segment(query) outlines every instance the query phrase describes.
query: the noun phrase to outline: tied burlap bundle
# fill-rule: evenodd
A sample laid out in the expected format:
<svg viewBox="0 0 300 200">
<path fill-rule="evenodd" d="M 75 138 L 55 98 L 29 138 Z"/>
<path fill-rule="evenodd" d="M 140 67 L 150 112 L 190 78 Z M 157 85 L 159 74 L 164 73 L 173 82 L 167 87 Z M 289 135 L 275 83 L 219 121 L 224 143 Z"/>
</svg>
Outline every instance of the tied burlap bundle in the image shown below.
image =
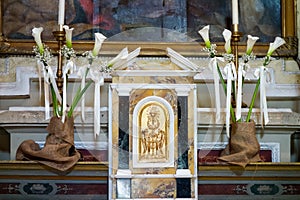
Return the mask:
<svg viewBox="0 0 300 200">
<path fill-rule="evenodd" d="M 48 166 L 54 169 L 64 172 L 68 170 L 75 165 L 75 164 L 81 157 L 79 152 L 75 149 L 74 142 L 74 118 L 66 118 L 64 123 L 62 123 L 61 119 L 57 117 L 52 117 L 47 128 L 48 133 L 44 147 L 40 149 L 39 145 L 32 140 L 27 140 L 22 142 L 17 150 L 16 155 L 16 160 L 31 160 Z"/>
<path fill-rule="evenodd" d="M 238 165 L 244 167 L 251 162 L 257 162 L 261 161 L 259 154 L 260 150 L 260 146 L 255 134 L 256 133 L 255 129 L 255 125 L 254 121 L 250 121 L 252 122 L 241 122 L 233 123 L 231 129 L 231 135 L 229 140 L 229 144 L 226 147 L 222 152 L 220 157 L 218 158 L 220 162 L 221 161 L 226 162 L 230 164 Z"/>
</svg>

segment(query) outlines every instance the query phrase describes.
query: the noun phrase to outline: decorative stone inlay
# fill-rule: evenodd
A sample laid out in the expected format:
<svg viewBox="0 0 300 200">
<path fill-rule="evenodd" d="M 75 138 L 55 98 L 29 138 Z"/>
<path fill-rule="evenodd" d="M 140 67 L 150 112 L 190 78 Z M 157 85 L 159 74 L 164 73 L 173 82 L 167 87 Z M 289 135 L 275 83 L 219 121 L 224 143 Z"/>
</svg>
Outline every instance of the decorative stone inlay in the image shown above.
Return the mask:
<svg viewBox="0 0 300 200">
<path fill-rule="evenodd" d="M 280 145 L 279 143 L 269 142 L 260 142 L 260 149 L 263 150 L 270 150 L 272 155 L 272 162 L 280 162 Z M 226 148 L 227 142 L 213 142 L 215 143 L 207 142 L 198 142 L 197 147 L 200 150 L 222 150 Z"/>
</svg>

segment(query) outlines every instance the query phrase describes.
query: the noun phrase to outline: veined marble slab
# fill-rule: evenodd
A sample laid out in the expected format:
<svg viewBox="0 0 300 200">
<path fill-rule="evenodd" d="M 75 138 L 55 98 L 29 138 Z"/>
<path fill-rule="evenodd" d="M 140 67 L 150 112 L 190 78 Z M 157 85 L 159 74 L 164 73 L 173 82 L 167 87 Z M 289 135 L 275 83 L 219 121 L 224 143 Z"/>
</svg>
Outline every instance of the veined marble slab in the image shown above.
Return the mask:
<svg viewBox="0 0 300 200">
<path fill-rule="evenodd" d="M 9 110 L 0 110 L 0 125 L 8 124 L 21 123 L 27 124 L 30 123 L 48 123 L 48 120 L 45 120 L 44 111 L 44 107 L 10 107 Z M 300 113 L 293 112 L 291 109 L 287 108 L 269 108 L 268 110 L 270 121 L 266 126 L 266 128 L 269 126 L 289 126 L 300 127 Z M 214 108 L 197 108 L 197 121 L 198 125 L 215 124 L 214 120 L 215 110 Z M 108 123 L 108 107 L 101 107 L 101 123 L 106 124 Z M 93 122 L 93 108 L 87 106 L 86 111 L 86 119 L 85 123 L 89 124 Z M 252 115 L 257 124 L 260 124 L 260 110 L 255 108 Z M 80 108 L 77 108 L 75 114 L 75 123 L 82 123 L 80 116 Z M 247 109 L 242 109 L 243 117 L 245 117 L 245 113 L 249 110 Z M 222 116 L 225 123 L 225 112 Z M 218 125 L 223 125 L 222 123 Z"/>
</svg>

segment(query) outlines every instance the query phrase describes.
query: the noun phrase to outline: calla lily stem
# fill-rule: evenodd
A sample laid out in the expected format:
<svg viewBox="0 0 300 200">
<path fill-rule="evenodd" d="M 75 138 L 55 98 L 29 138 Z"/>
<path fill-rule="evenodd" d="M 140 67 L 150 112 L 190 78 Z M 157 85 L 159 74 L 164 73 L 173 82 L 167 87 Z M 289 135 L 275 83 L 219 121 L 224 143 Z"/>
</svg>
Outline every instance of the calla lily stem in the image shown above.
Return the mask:
<svg viewBox="0 0 300 200">
<path fill-rule="evenodd" d="M 93 81 L 91 80 L 88 81 L 88 82 L 82 90 L 81 89 L 80 87 L 79 87 L 73 100 L 69 111 L 68 112 L 68 117 L 71 117 L 75 108 L 82 97 Z M 90 68 L 87 68 L 85 74 L 85 79 L 87 76 Z"/>
<path fill-rule="evenodd" d="M 253 93 L 252 98 L 250 103 L 248 112 L 246 120 L 246 122 L 250 122 L 250 118 L 251 118 L 252 111 L 256 97 L 259 89 L 260 83 L 260 77 L 257 81 L 255 89 Z"/>
</svg>

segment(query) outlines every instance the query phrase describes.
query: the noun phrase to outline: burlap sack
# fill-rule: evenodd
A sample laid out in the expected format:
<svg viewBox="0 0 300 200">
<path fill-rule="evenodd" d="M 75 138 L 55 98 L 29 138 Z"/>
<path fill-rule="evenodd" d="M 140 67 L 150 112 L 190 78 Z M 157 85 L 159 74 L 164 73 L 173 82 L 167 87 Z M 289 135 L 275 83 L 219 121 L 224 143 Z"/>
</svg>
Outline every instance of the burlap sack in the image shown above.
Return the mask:
<svg viewBox="0 0 300 200">
<path fill-rule="evenodd" d="M 231 134 L 228 145 L 226 147 L 222 152 L 220 157 L 217 159 L 220 161 L 226 162 L 230 164 L 238 165 L 244 167 L 251 162 L 257 162 L 261 161 L 259 154 L 260 150 L 260 146 L 256 136 L 255 124 L 254 121 L 250 121 L 252 122 L 241 122 L 233 123 L 231 129 Z"/>
<path fill-rule="evenodd" d="M 48 166 L 52 168 L 63 172 L 68 170 L 75 165 L 80 158 L 80 153 L 75 149 L 74 142 L 74 118 L 67 118 L 63 124 L 60 118 L 56 117 L 52 117 L 47 128 L 48 133 L 44 147 L 40 149 L 39 145 L 32 140 L 27 140 L 22 142 L 18 148 L 16 154 L 16 160 L 30 160 L 38 162 Z"/>
</svg>

